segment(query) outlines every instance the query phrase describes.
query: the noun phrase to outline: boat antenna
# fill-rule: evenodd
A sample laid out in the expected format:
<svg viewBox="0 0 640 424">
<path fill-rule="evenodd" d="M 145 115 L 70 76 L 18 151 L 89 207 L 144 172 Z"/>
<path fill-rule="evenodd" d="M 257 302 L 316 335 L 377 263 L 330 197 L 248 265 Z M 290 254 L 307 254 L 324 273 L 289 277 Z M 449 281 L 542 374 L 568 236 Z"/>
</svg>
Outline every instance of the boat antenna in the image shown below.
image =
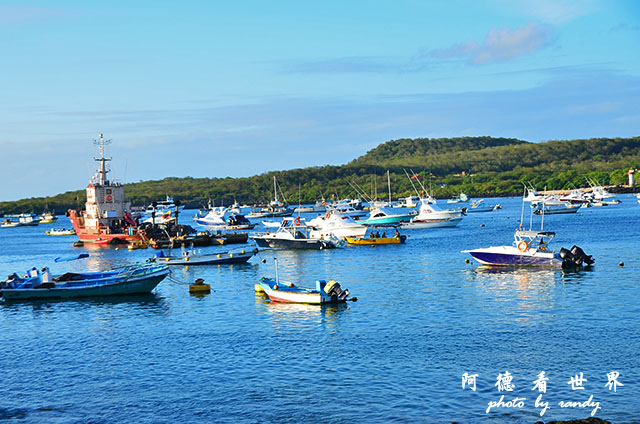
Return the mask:
<svg viewBox="0 0 640 424">
<path fill-rule="evenodd" d="M 278 263 L 277 258 L 274 258 L 275 267 L 276 279 L 276 284 L 277 286 L 279 282 L 278 269 Z"/>
<path fill-rule="evenodd" d="M 405 174 L 409 180 L 412 186 L 418 197 L 420 197 L 420 195 L 416 187 L 408 173 L 406 169 L 403 168 L 403 170 L 405 173 Z M 412 172 L 413 174 L 413 171 Z"/>
<path fill-rule="evenodd" d="M 524 201 L 526 194 L 527 188 L 525 184 L 523 182 L 524 188 L 522 206 L 522 208 L 520 222 L 519 230 L 522 230 L 523 226 L 524 207 L 525 201 Z"/>
<path fill-rule="evenodd" d="M 389 170 L 387 170 L 388 189 L 389 193 L 389 204 L 390 206 L 392 201 L 391 198 L 390 179 L 390 177 Z"/>
</svg>

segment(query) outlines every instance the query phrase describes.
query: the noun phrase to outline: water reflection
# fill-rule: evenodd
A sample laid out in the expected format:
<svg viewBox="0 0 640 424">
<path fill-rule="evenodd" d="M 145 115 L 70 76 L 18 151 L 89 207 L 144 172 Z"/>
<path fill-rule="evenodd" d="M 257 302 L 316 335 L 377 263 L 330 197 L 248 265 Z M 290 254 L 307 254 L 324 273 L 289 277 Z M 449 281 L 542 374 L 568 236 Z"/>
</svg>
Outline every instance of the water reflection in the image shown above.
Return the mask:
<svg viewBox="0 0 640 424">
<path fill-rule="evenodd" d="M 116 307 L 120 309 L 127 310 L 140 311 L 164 314 L 169 310 L 169 305 L 164 297 L 155 293 L 150 293 L 146 294 L 141 294 L 97 297 L 81 297 L 69 299 L 11 299 L 0 302 L 0 307 L 4 310 L 16 312 L 17 311 L 31 310 L 40 313 L 55 313 L 61 310 L 92 308 L 96 307 L 101 308 L 112 308 Z"/>
<path fill-rule="evenodd" d="M 274 302 L 270 301 L 267 295 L 263 293 L 256 293 L 255 298 L 256 308 L 259 314 L 269 316 L 271 322 L 276 329 L 295 327 L 304 327 L 316 324 L 322 324 L 328 328 L 332 328 L 336 327 L 337 321 L 350 307 L 345 303 L 321 305 L 315 305 L 294 303 Z"/>
</svg>

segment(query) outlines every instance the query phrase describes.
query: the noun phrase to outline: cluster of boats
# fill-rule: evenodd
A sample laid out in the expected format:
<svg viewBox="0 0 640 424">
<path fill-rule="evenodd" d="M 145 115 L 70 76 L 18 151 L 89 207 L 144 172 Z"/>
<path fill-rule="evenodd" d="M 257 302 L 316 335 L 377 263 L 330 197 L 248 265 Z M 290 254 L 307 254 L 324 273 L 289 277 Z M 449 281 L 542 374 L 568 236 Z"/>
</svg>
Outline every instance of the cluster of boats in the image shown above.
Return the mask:
<svg viewBox="0 0 640 424">
<path fill-rule="evenodd" d="M 251 238 L 259 248 L 288 249 L 329 249 L 352 245 L 389 245 L 406 243 L 407 237 L 399 231 L 433 228 L 456 227 L 468 213 L 496 211 L 501 205 L 488 203 L 483 199 L 473 201 L 463 193 L 447 202 L 460 205 L 455 209 L 441 209 L 430 195 L 406 197 L 396 204 L 369 199 L 367 211 L 361 201 L 348 199 L 337 202 L 321 201 L 312 206 L 298 207 L 298 217 L 294 216 L 294 211 L 278 200 L 278 186 L 274 176 L 274 200 L 267 205 L 254 207 L 246 216 L 237 202 L 229 207 L 209 207 L 194 216 L 193 223 L 206 229 L 198 232 L 189 226 L 177 225 L 182 206 L 169 197 L 143 210 L 135 211 L 125 199 L 123 185 L 108 180 L 103 138 L 100 134 L 99 169 L 87 188 L 87 200 L 84 211 L 70 210 L 67 215 L 73 224 L 73 230 L 55 229 L 48 231 L 48 235 L 77 235 L 80 241 L 95 244 L 129 243 L 130 250 L 150 246 L 160 249 L 180 247 L 180 254 L 159 252 L 145 263 L 102 272 L 72 273 L 52 276 L 48 268 L 30 270 L 22 275 L 15 273 L 0 284 L 0 294 L 6 299 L 64 298 L 82 296 L 118 295 L 151 292 L 169 273 L 169 266 L 237 264 L 249 261 L 260 250 L 253 248 L 208 253 L 195 248 L 217 244 L 245 243 Z M 462 250 L 482 265 L 577 268 L 594 263 L 594 259 L 577 246 L 555 250 L 551 243 L 556 233 L 542 230 L 523 229 L 521 216 L 520 227 L 515 231 L 513 244 Z M 276 262 L 276 278 L 263 278 L 254 288 L 274 301 L 320 304 L 342 302 L 355 299 L 335 281 L 317 280 L 313 289 L 279 281 Z M 577 190 L 561 195 L 540 194 L 531 188 L 523 198 L 523 216 L 525 202 L 529 202 L 541 214 L 554 213 L 561 208 L 574 212 L 580 207 L 597 202 L 615 203 L 605 189 L 593 187 L 589 190 Z M 252 230 L 261 223 L 267 231 L 248 233 L 238 230 Z M 319 213 L 310 220 L 299 215 L 303 211 Z M 270 222 L 264 218 L 282 218 Z"/>
<path fill-rule="evenodd" d="M 0 227 L 7 228 L 17 227 L 24 226 L 36 226 L 42 223 L 51 223 L 56 222 L 58 218 L 54 213 L 50 212 L 45 212 L 39 216 L 33 213 L 27 213 L 16 215 L 6 216 L 0 225 Z"/>
<path fill-rule="evenodd" d="M 524 201 L 529 202 L 537 215 L 564 214 L 575 213 L 584 208 L 605 206 L 619 204 L 619 200 L 615 199 L 615 195 L 607 191 L 603 186 L 593 185 L 591 187 L 571 190 L 570 192 L 566 192 L 547 194 L 545 193 L 541 194 L 532 187 L 528 188 Z"/>
</svg>

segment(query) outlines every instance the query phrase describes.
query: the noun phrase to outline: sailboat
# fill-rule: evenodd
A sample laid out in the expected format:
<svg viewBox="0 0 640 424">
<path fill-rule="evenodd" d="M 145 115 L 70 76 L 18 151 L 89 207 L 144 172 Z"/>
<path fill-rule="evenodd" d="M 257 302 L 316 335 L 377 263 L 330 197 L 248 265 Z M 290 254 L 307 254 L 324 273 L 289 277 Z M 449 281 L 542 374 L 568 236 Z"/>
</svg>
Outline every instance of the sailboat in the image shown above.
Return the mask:
<svg viewBox="0 0 640 424">
<path fill-rule="evenodd" d="M 274 199 L 269 204 L 262 207 L 254 207 L 247 217 L 250 218 L 283 217 L 293 216 L 293 210 L 284 205 L 285 204 L 278 200 L 278 188 L 277 183 L 275 175 L 273 178 L 274 188 Z"/>
</svg>

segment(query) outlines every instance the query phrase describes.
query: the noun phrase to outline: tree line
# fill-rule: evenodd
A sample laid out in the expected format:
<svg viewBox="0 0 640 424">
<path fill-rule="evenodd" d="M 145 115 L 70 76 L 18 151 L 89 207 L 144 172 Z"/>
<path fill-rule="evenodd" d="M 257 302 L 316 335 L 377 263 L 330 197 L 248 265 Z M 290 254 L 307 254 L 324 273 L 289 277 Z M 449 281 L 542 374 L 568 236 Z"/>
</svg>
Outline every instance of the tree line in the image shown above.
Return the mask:
<svg viewBox="0 0 640 424">
<path fill-rule="evenodd" d="M 628 168 L 640 168 L 640 137 L 550 141 L 542 143 L 531 143 L 516 139 L 483 137 L 433 138 L 391 140 L 376 147 L 357 159 L 340 166 L 321 166 L 270 172 L 243 178 L 215 178 L 169 177 L 159 180 L 125 184 L 125 192 L 132 205 L 143 206 L 169 195 L 189 207 L 202 207 L 210 200 L 217 205 L 228 205 L 235 201 L 242 203 L 265 203 L 273 199 L 273 176 L 275 176 L 289 204 L 313 203 L 319 200 L 366 196 L 372 198 L 388 198 L 386 171 L 390 173 L 391 195 L 394 199 L 416 194 L 404 171 L 416 172 L 428 192 L 436 197 L 447 198 L 463 192 L 475 197 L 493 195 L 514 195 L 522 192 L 523 183 L 530 183 L 538 189 L 557 190 L 588 186 L 588 180 L 604 185 L 621 185 L 627 182 Z M 47 208 L 61 213 L 71 208 L 82 208 L 86 200 L 85 189 L 44 197 L 24 199 L 12 202 L 0 202 L 0 213 L 40 212 Z"/>
</svg>

